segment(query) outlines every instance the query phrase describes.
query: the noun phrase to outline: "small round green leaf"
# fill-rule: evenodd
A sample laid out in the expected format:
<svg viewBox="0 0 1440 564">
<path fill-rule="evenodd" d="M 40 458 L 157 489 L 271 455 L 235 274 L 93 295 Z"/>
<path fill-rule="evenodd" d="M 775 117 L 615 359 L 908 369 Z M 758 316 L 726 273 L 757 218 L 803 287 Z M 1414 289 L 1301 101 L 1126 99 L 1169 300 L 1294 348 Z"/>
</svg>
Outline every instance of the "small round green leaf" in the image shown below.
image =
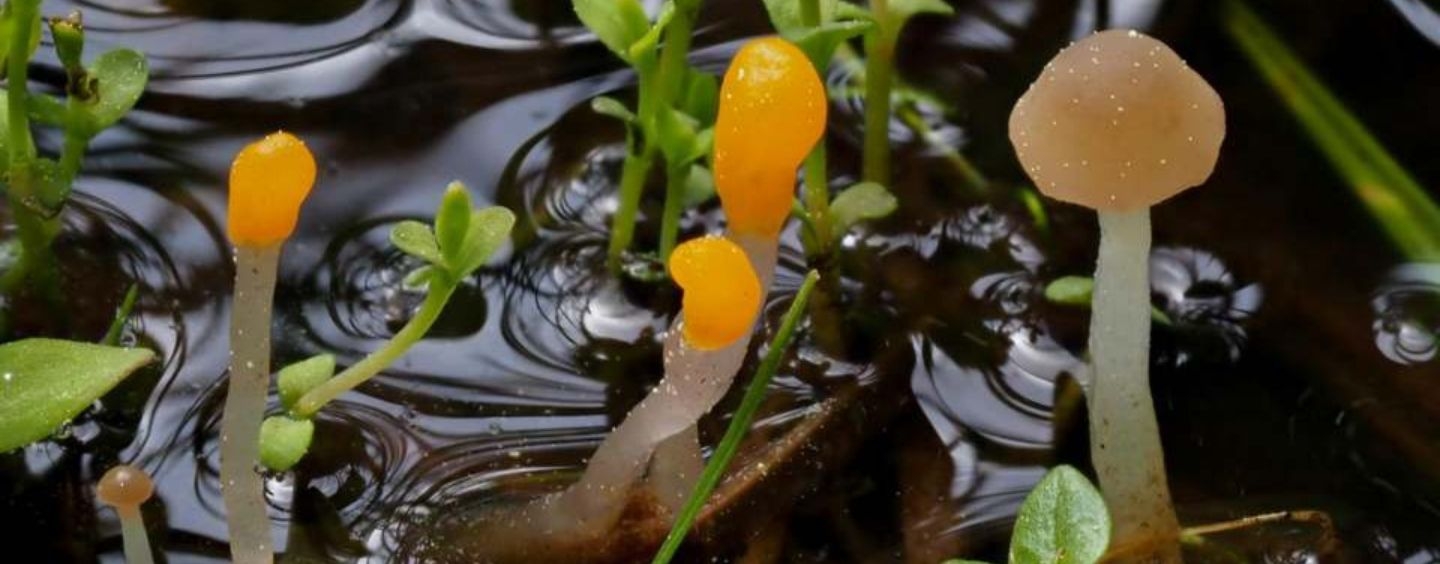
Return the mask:
<svg viewBox="0 0 1440 564">
<path fill-rule="evenodd" d="M 278 387 L 282 405 L 287 409 L 293 408 L 296 402 L 307 392 L 331 378 L 334 374 L 336 363 L 334 356 L 327 354 L 321 354 L 285 367 L 278 374 Z"/>
<path fill-rule="evenodd" d="M 287 471 L 300 461 L 308 451 L 313 438 L 314 430 L 313 421 L 306 419 L 296 420 L 286 416 L 272 416 L 265 419 L 261 426 L 260 437 L 260 455 L 261 463 L 270 470 L 280 472 Z"/>
<path fill-rule="evenodd" d="M 470 229 L 466 236 L 460 266 L 452 272 L 456 280 L 465 278 L 487 262 L 490 256 L 508 240 L 512 228 L 516 220 L 515 216 L 509 209 L 497 206 L 474 211 L 469 221 Z"/>
<path fill-rule="evenodd" d="M 1066 276 L 1054 280 L 1045 287 L 1044 294 L 1045 298 L 1052 303 L 1075 306 L 1089 306 L 1091 302 L 1094 288 L 1094 282 L 1092 278 L 1079 276 Z"/>
<path fill-rule="evenodd" d="M 599 96 L 591 100 L 591 109 L 597 113 L 615 118 L 627 124 L 632 124 L 636 122 L 637 116 L 622 102 L 614 98 L 606 96 Z"/>
<path fill-rule="evenodd" d="M 88 119 L 86 135 L 93 135 L 115 123 L 133 108 L 143 92 L 148 80 L 148 64 L 144 56 L 136 51 L 128 49 L 118 49 L 104 53 L 94 61 L 88 69 L 89 75 L 97 81 L 97 95 L 95 99 L 82 107 Z"/>
<path fill-rule="evenodd" d="M 444 265 L 445 263 L 435 236 L 430 227 L 418 221 L 406 220 L 395 225 L 390 234 L 390 241 L 394 246 L 407 254 L 422 259 L 431 264 Z"/>
<path fill-rule="evenodd" d="M 1098 561 L 1109 545 L 1111 522 L 1103 498 L 1090 482 L 1076 469 L 1063 465 L 1051 469 L 1024 501 L 1019 512 L 1011 542 L 1009 561 L 1013 564 L 1091 564 Z"/>
<path fill-rule="evenodd" d="M 882 218 L 894 212 L 898 205 L 897 199 L 882 185 L 872 182 L 862 182 L 843 191 L 831 202 L 830 211 L 835 226 L 834 231 L 836 237 L 840 237 L 856 224 L 862 221 Z"/>
</svg>

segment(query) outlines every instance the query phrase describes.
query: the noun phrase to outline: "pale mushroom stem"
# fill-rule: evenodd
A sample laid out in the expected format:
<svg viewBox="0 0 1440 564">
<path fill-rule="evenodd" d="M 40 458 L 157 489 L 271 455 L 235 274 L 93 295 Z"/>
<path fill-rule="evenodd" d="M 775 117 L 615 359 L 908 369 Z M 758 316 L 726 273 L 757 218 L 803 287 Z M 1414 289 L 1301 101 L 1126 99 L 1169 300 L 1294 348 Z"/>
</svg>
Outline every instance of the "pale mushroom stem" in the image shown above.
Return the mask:
<svg viewBox="0 0 1440 564">
<path fill-rule="evenodd" d="M 236 272 L 230 340 L 231 354 L 228 391 L 223 413 L 221 436 L 221 488 L 229 529 L 232 560 L 240 564 L 267 564 L 273 561 L 271 533 L 261 477 L 256 468 L 259 458 L 259 433 L 266 406 L 269 382 L 271 312 L 280 247 L 276 245 L 261 248 L 235 247 Z"/>
<path fill-rule="evenodd" d="M 751 338 L 747 335 L 718 350 L 702 350 L 690 346 L 682 336 L 681 326 L 684 322 L 683 313 L 671 327 L 664 345 L 665 376 L 656 388 L 633 409 L 619 426 L 608 435 L 589 462 L 581 479 L 564 492 L 542 501 L 541 529 L 585 535 L 605 534 L 618 518 L 632 487 L 640 481 L 660 445 L 678 435 L 692 432 L 698 420 L 723 398 L 745 358 Z M 729 234 L 732 241 L 745 251 L 759 280 L 762 292 L 769 288 L 778 255 L 777 239 L 744 234 Z M 681 443 L 661 451 L 685 458 L 691 450 Z M 679 460 L 657 461 L 659 467 L 683 467 L 687 463 Z"/>
<path fill-rule="evenodd" d="M 153 564 L 153 557 L 139 505 L 130 505 L 128 506 L 115 506 L 121 521 L 125 559 L 127 564 Z"/>
<path fill-rule="evenodd" d="M 1177 562 L 1179 526 L 1171 504 L 1164 465 L 1164 457 L 1149 384 L 1150 294 L 1148 260 L 1151 242 L 1150 212 L 1148 207 L 1133 211 L 1099 211 L 1101 234 L 1095 283 L 1089 348 L 1093 365 L 1089 395 L 1091 455 L 1105 499 L 1112 515 L 1115 548 L 1144 544 L 1156 546 L 1155 555 L 1167 562 Z"/>
</svg>

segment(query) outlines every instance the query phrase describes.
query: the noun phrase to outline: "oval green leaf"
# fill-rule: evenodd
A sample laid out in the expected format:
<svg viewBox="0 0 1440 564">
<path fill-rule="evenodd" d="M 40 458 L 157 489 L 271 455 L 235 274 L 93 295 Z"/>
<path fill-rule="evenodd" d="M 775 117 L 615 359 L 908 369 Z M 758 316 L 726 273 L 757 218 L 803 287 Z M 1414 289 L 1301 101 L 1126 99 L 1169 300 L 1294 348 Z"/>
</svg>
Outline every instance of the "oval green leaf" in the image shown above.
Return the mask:
<svg viewBox="0 0 1440 564">
<path fill-rule="evenodd" d="M 474 211 L 469 221 L 470 230 L 466 237 L 460 267 L 453 272 L 456 281 L 463 279 L 486 263 L 491 255 L 507 241 L 516 219 L 515 215 L 507 208 L 497 206 Z"/>
<path fill-rule="evenodd" d="M 261 463 L 270 470 L 281 472 L 289 470 L 305 456 L 313 439 L 314 425 L 312 421 L 307 419 L 294 419 L 284 416 L 272 416 L 265 419 L 261 426 L 260 439 L 260 455 Z"/>
<path fill-rule="evenodd" d="M 142 94 L 148 80 L 148 64 L 144 56 L 136 51 L 128 49 L 118 49 L 104 53 L 91 63 L 88 73 L 97 81 L 97 97 L 89 104 L 82 106 L 88 118 L 88 129 L 87 134 L 91 136 L 119 121 L 137 102 Z"/>
<path fill-rule="evenodd" d="M 420 222 L 412 220 L 406 220 L 395 225 L 390 234 L 390 241 L 394 246 L 407 254 L 421 259 L 431 264 L 444 265 L 445 263 L 435 236 L 430 227 Z"/>
<path fill-rule="evenodd" d="M 831 204 L 830 210 L 835 226 L 834 233 L 836 237 L 841 237 L 858 222 L 886 217 L 897 209 L 898 201 L 884 186 L 873 182 L 862 182 L 847 189 L 835 197 Z"/>
<path fill-rule="evenodd" d="M 283 406 L 287 409 L 291 409 L 304 394 L 328 380 L 334 375 L 336 363 L 334 356 L 329 354 L 321 354 L 285 367 L 278 374 L 277 380 L 280 397 Z"/>
<path fill-rule="evenodd" d="M 471 201 L 467 190 L 463 183 L 455 181 L 449 184 L 436 214 L 434 231 L 441 254 L 444 258 L 443 264 L 453 271 L 459 265 L 463 256 L 463 250 L 467 234 L 471 228 L 470 224 L 471 212 Z"/>
<path fill-rule="evenodd" d="M 114 347 L 71 341 L 33 338 L 0 345 L 0 452 L 6 452 L 48 437 L 138 369 L 154 360 L 155 354 L 147 349 Z"/>
<path fill-rule="evenodd" d="M 1072 467 L 1061 465 L 1050 470 L 1024 501 L 1019 512 L 1011 542 L 1009 561 L 1013 564 L 1091 564 L 1098 561 L 1108 547 L 1111 527 L 1110 518 L 1103 499 L 1100 494 L 1080 472 Z"/>
</svg>

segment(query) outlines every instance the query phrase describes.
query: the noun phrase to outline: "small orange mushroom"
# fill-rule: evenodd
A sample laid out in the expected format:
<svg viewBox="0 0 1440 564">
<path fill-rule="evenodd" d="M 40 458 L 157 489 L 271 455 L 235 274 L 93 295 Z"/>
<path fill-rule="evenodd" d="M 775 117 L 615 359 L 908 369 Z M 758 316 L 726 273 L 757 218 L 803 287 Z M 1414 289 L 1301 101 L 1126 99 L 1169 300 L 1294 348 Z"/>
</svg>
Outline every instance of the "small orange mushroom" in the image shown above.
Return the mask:
<svg viewBox="0 0 1440 564">
<path fill-rule="evenodd" d="M 250 247 L 269 247 L 281 243 L 293 233 L 298 217 L 300 207 L 310 192 L 316 177 L 316 165 L 314 157 L 302 141 L 290 133 L 279 131 L 246 146 L 234 159 L 230 173 L 228 235 L 234 245 Z"/>
<path fill-rule="evenodd" d="M 827 104 L 824 86 L 810 61 L 798 47 L 778 37 L 767 37 L 750 41 L 737 52 L 724 78 L 715 133 L 715 181 L 731 230 L 738 233 L 756 234 L 769 238 L 775 238 L 792 207 L 796 170 L 823 134 L 826 122 Z"/>
<path fill-rule="evenodd" d="M 683 308 L 685 319 L 683 326 L 684 337 L 689 344 L 697 349 L 710 350 L 723 348 L 750 332 L 760 305 L 761 293 L 760 283 L 744 251 L 728 239 L 715 235 L 689 241 L 677 247 L 670 259 L 669 268 L 671 276 L 684 291 Z"/>
<path fill-rule="evenodd" d="M 96 488 L 96 496 L 99 501 L 115 508 L 121 519 L 124 548 L 127 562 L 134 564 L 150 564 L 153 559 L 140 508 L 154 493 L 153 481 L 145 471 L 137 467 L 121 464 L 112 468 L 103 475 Z"/>
</svg>

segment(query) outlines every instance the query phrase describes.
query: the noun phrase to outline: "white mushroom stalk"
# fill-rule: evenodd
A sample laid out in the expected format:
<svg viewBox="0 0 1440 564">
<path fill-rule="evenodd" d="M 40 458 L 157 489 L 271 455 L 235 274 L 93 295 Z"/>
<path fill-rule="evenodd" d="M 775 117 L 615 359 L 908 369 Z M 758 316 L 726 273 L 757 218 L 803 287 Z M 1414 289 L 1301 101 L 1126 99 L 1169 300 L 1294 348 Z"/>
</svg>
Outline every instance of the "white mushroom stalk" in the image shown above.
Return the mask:
<svg viewBox="0 0 1440 564">
<path fill-rule="evenodd" d="M 1150 295 L 1148 265 L 1151 237 L 1149 207 L 1205 181 L 1213 170 L 1225 129 L 1223 104 L 1210 86 L 1163 43 L 1134 31 L 1104 31 L 1062 49 L 1016 105 L 1010 119 L 1010 137 L 1020 161 L 1039 189 L 1049 196 L 1097 210 L 1101 231 L 1090 337 L 1092 372 L 1086 385 L 1091 427 L 1092 461 L 1113 519 L 1114 550 L 1129 557 L 1170 562 L 1179 561 L 1179 526 L 1170 499 L 1161 444 L 1149 382 Z"/>
</svg>

